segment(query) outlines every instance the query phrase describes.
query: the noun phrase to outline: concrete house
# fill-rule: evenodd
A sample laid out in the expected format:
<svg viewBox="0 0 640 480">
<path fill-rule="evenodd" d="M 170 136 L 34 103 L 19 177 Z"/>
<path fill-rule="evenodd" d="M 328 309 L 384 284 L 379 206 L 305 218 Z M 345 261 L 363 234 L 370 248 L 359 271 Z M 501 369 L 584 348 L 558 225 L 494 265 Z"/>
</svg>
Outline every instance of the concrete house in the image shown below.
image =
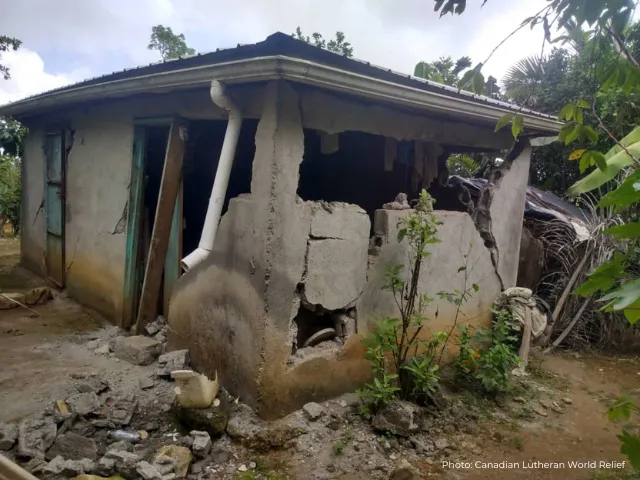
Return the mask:
<svg viewBox="0 0 640 480">
<path fill-rule="evenodd" d="M 22 264 L 65 288 L 70 296 L 127 328 L 162 313 L 170 320 L 169 348 L 189 347 L 195 368 L 212 376 L 217 372 L 223 385 L 267 417 L 281 415 L 312 399 L 320 399 L 358 387 L 370 375 L 360 340 L 377 316 L 397 313 L 391 294 L 380 290 L 386 265 L 406 262 L 407 246 L 396 241 L 397 223 L 408 211 L 381 208 L 403 191 L 413 200 L 424 187 L 437 199 L 436 214 L 443 222 L 420 279 L 422 291 L 431 295 L 461 287 L 465 277 L 457 269 L 469 255 L 468 281 L 479 284 L 479 291 L 464 308 L 463 322 L 478 324 L 489 322 L 489 307 L 502 289 L 516 285 L 521 229 L 531 153 L 530 139 L 555 135 L 560 125 L 549 116 L 523 109 L 525 135 L 516 145 L 507 129 L 494 134 L 496 119 L 519 108 L 337 55 L 276 32 L 263 42 L 110 74 L 0 107 L 0 115 L 13 115 L 29 128 L 23 161 Z M 447 210 L 445 160 L 451 153 L 503 151 L 505 159 L 476 206 Z M 454 309 L 441 301 L 430 331 L 445 329 L 453 321 Z"/>
</svg>

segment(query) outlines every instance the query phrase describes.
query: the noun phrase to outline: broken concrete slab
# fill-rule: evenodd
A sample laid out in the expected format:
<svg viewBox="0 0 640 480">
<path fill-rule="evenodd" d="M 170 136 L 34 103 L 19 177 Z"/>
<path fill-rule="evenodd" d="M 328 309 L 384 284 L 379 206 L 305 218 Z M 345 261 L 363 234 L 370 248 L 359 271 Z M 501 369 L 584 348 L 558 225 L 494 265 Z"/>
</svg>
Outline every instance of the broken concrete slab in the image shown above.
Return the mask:
<svg viewBox="0 0 640 480">
<path fill-rule="evenodd" d="M 158 362 L 158 368 L 155 374 L 160 377 L 170 377 L 172 371 L 183 370 L 189 366 L 189 351 L 185 349 L 183 350 L 177 350 L 160 355 Z"/>
<path fill-rule="evenodd" d="M 90 415 L 96 415 L 100 413 L 101 408 L 100 401 L 96 394 L 92 392 L 88 393 L 78 393 L 71 396 L 66 399 L 67 404 L 71 410 L 79 415 L 85 416 Z"/>
<path fill-rule="evenodd" d="M 136 471 L 137 465 L 140 460 L 137 455 L 124 451 L 111 450 L 106 452 L 104 456 L 98 461 L 97 472 L 102 475 L 108 476 L 117 473 L 127 478 L 134 478 L 137 472 Z"/>
<path fill-rule="evenodd" d="M 306 262 L 306 275 L 303 300 L 312 305 L 320 305 L 327 310 L 336 310 L 346 308 L 353 305 L 363 291 L 366 280 L 370 226 L 369 218 L 364 210 L 355 205 L 331 203 L 331 211 L 320 207 L 315 210 L 311 226 L 311 233 L 308 243 Z"/>
<path fill-rule="evenodd" d="M 308 419 L 312 421 L 318 420 L 324 413 L 324 409 L 321 405 L 314 402 L 310 402 L 303 406 L 303 410 Z"/>
<path fill-rule="evenodd" d="M 57 476 L 54 478 L 70 478 L 87 473 L 91 473 L 95 468 L 95 463 L 89 459 L 75 460 L 66 460 L 61 456 L 57 456 L 46 465 L 43 469 L 43 473 L 49 473 Z"/>
<path fill-rule="evenodd" d="M 107 446 L 106 451 L 121 451 L 132 452 L 133 448 L 133 447 L 132 443 L 125 440 L 121 440 L 113 443 Z"/>
<path fill-rule="evenodd" d="M 192 452 L 196 457 L 201 459 L 206 457 L 210 453 L 212 444 L 210 436 L 208 432 L 204 431 L 194 431 L 196 430 L 190 432 L 191 437 L 193 438 L 193 442 L 191 448 Z"/>
<path fill-rule="evenodd" d="M 37 457 L 44 458 L 46 450 L 51 447 L 55 439 L 57 431 L 56 425 L 51 417 L 41 416 L 37 416 L 28 417 L 21 421 L 18 428 L 18 455 L 22 457 L 29 458 Z"/>
<path fill-rule="evenodd" d="M 419 407 L 409 402 L 396 400 L 387 404 L 379 410 L 373 419 L 372 425 L 376 430 L 404 437 L 408 437 L 419 430 L 421 411 Z"/>
<path fill-rule="evenodd" d="M 146 366 L 154 362 L 160 354 L 163 346 L 155 340 L 142 336 L 132 336 L 130 337 L 117 337 L 115 341 L 113 350 L 116 357 L 120 359 L 136 365 Z"/>
<path fill-rule="evenodd" d="M 129 391 L 121 394 L 111 400 L 107 416 L 108 421 L 116 425 L 124 426 L 129 424 L 138 404 L 137 397 L 133 391 Z"/>
<path fill-rule="evenodd" d="M 236 408 L 231 417 L 227 426 L 227 433 L 234 439 L 239 441 L 249 448 L 264 452 L 273 449 L 286 448 L 291 445 L 292 441 L 305 432 L 305 423 L 300 416 L 295 413 L 276 421 L 270 422 L 263 422 L 255 413 L 251 408 L 245 405 L 241 405 Z"/>
<path fill-rule="evenodd" d="M 0 426 L 0 450 L 6 451 L 11 449 L 15 443 L 18 437 L 18 425 L 11 423 L 2 423 Z"/>
<path fill-rule="evenodd" d="M 148 336 L 153 337 L 157 334 L 163 330 L 161 329 L 166 328 L 167 322 L 164 316 L 160 315 L 153 321 L 146 325 L 145 331 Z"/>
<path fill-rule="evenodd" d="M 212 405 L 207 408 L 185 408 L 175 402 L 172 407 L 172 411 L 178 420 L 186 427 L 192 430 L 208 432 L 211 436 L 218 436 L 225 432 L 229 419 L 228 405 L 224 402 L 217 406 Z"/>
<path fill-rule="evenodd" d="M 45 458 L 49 461 L 58 456 L 61 456 L 68 460 L 81 460 L 85 458 L 92 460 L 97 459 L 97 446 L 94 439 L 85 437 L 72 432 L 68 432 L 57 436 L 52 446 L 46 453 Z"/>
<path fill-rule="evenodd" d="M 92 393 L 99 394 L 107 390 L 109 387 L 108 383 L 106 383 L 100 375 L 96 374 L 91 374 L 85 379 L 81 382 L 77 383 L 76 386 L 77 390 L 81 393 Z"/>
<path fill-rule="evenodd" d="M 156 453 L 154 464 L 159 463 L 158 460 L 161 457 L 170 457 L 174 462 L 173 472 L 178 479 L 185 478 L 190 464 L 193 458 L 191 451 L 188 448 L 175 445 L 169 445 L 161 447 Z"/>
<path fill-rule="evenodd" d="M 142 461 L 137 464 L 136 471 L 140 477 L 144 480 L 162 480 L 163 476 L 160 473 L 154 466 L 149 463 L 145 461 Z"/>
</svg>

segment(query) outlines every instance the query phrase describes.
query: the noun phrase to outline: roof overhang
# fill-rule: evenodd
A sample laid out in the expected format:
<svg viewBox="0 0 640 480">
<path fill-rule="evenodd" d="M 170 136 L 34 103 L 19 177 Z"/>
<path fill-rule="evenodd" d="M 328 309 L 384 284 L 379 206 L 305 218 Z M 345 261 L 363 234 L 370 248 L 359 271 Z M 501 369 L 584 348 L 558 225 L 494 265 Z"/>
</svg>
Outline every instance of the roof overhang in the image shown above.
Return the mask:
<svg viewBox="0 0 640 480">
<path fill-rule="evenodd" d="M 411 108 L 427 112 L 440 113 L 482 123 L 495 122 L 504 114 L 514 113 L 513 109 L 503 107 L 495 103 L 481 103 L 395 83 L 335 68 L 314 62 L 287 56 L 265 56 L 138 76 L 88 85 L 80 85 L 46 93 L 0 107 L 0 115 L 11 115 L 19 118 L 32 115 L 47 110 L 98 99 L 121 97 L 139 93 L 150 93 L 209 86 L 213 79 L 229 84 L 257 82 L 281 79 Z M 524 126 L 530 136 L 547 136 L 558 132 L 563 124 L 551 118 L 522 111 Z"/>
</svg>

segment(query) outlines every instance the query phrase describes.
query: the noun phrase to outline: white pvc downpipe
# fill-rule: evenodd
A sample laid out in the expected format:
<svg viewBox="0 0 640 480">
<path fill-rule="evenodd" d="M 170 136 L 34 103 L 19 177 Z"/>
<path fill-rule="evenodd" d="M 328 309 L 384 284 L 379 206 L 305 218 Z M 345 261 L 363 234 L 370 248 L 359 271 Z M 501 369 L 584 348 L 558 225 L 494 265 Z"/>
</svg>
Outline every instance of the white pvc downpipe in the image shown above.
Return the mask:
<svg viewBox="0 0 640 480">
<path fill-rule="evenodd" d="M 203 261 L 210 253 L 213 248 L 216 234 L 227 189 L 243 118 L 240 110 L 225 93 L 224 85 L 213 79 L 210 89 L 210 95 L 213 102 L 218 106 L 228 111 L 229 115 L 227 127 L 222 147 L 204 224 L 200 242 L 198 248 L 185 257 L 181 263 L 183 270 L 188 271 Z"/>
</svg>

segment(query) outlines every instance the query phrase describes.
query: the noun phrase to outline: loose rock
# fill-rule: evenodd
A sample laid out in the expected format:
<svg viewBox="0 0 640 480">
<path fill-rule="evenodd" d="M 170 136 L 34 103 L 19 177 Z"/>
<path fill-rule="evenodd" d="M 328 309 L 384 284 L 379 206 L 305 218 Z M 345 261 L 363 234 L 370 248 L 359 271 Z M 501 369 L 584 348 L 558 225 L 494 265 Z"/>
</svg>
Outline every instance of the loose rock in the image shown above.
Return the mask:
<svg viewBox="0 0 640 480">
<path fill-rule="evenodd" d="M 109 451 L 122 451 L 131 452 L 133 449 L 133 444 L 124 440 L 120 440 L 120 441 L 115 442 L 108 446 L 106 450 Z"/>
<path fill-rule="evenodd" d="M 137 399 L 134 392 L 130 391 L 119 395 L 113 402 L 108 412 L 108 421 L 116 425 L 125 426 L 129 424 L 137 406 Z"/>
<path fill-rule="evenodd" d="M 159 356 L 158 363 L 157 376 L 162 377 L 170 377 L 171 372 L 177 370 L 183 370 L 187 368 L 189 364 L 189 351 L 185 349 L 186 350 L 176 350 Z"/>
<path fill-rule="evenodd" d="M 89 459 L 75 460 L 66 460 L 61 456 L 57 456 L 42 469 L 45 474 L 49 473 L 55 475 L 55 478 L 70 478 L 87 473 L 92 472 L 95 468 L 95 463 Z"/>
<path fill-rule="evenodd" d="M 420 476 L 415 468 L 405 460 L 400 460 L 396 465 L 395 469 L 391 475 L 390 480 L 420 480 Z"/>
<path fill-rule="evenodd" d="M 543 417 L 547 417 L 548 415 L 546 411 L 542 408 L 537 406 L 533 408 L 533 412 Z"/>
<path fill-rule="evenodd" d="M 196 430 L 190 432 L 191 437 L 193 438 L 193 442 L 191 448 L 194 455 L 199 458 L 204 458 L 210 453 L 211 449 L 211 439 L 209 433 L 204 431 L 194 431 Z"/>
<path fill-rule="evenodd" d="M 565 404 L 570 405 L 573 403 L 572 399 L 568 397 L 563 397 L 562 400 Z"/>
<path fill-rule="evenodd" d="M 145 461 L 142 461 L 137 464 L 136 471 L 140 477 L 144 480 L 162 480 L 162 476 L 154 466 L 149 463 Z"/>
<path fill-rule="evenodd" d="M 419 430 L 420 418 L 420 408 L 410 402 L 402 401 L 394 401 L 389 403 L 379 410 L 373 420 L 372 424 L 375 429 L 384 432 L 389 432 L 399 436 L 407 437 Z"/>
<path fill-rule="evenodd" d="M 153 321 L 146 325 L 145 330 L 146 334 L 151 337 L 155 336 L 158 333 L 166 326 L 166 320 L 164 316 L 160 315 Z"/>
<path fill-rule="evenodd" d="M 144 376 L 146 377 L 142 377 L 139 381 L 139 384 L 140 388 L 144 390 L 153 388 L 155 385 L 155 381 L 152 377 L 148 376 Z"/>
<path fill-rule="evenodd" d="M 76 385 L 77 390 L 81 393 L 92 393 L 99 394 L 107 390 L 109 386 L 98 374 L 94 374 L 87 377 L 85 381 L 81 382 Z"/>
<path fill-rule="evenodd" d="M 314 402 L 310 402 L 303 406 L 303 410 L 309 420 L 314 421 L 320 418 L 324 413 L 324 408 L 319 404 Z"/>
<path fill-rule="evenodd" d="M 184 408 L 176 402 L 172 405 L 172 410 L 179 421 L 185 426 L 190 429 L 207 432 L 212 436 L 218 436 L 226 431 L 229 420 L 229 414 L 228 407 L 225 401 L 217 407 L 213 405 L 207 408 L 202 409 L 190 408 Z"/>
<path fill-rule="evenodd" d="M 78 393 L 66 399 L 66 402 L 73 412 L 83 416 L 94 414 L 99 414 L 101 407 L 99 399 L 95 393 Z"/>
<path fill-rule="evenodd" d="M 106 452 L 104 456 L 99 461 L 97 469 L 98 473 L 109 476 L 114 473 L 118 473 L 125 477 L 135 477 L 137 465 L 140 459 L 137 455 L 124 451 L 111 450 Z"/>
<path fill-rule="evenodd" d="M 158 342 L 145 336 L 132 336 L 130 337 L 116 337 L 114 345 L 114 353 L 116 357 L 120 359 L 136 365 L 149 365 L 154 362 L 161 352 L 163 346 Z"/>
<path fill-rule="evenodd" d="M 171 458 L 174 460 L 175 464 L 173 471 L 178 479 L 185 478 L 190 464 L 193 458 L 191 452 L 188 448 L 175 445 L 167 445 L 159 449 L 156 454 L 156 460 L 154 461 L 154 465 L 158 462 L 158 458 L 166 456 Z"/>
<path fill-rule="evenodd" d="M 25 419 L 19 424 L 18 441 L 18 454 L 23 457 L 30 458 L 37 457 L 44 458 L 45 452 L 53 443 L 55 439 L 57 431 L 56 425 L 50 417 L 38 416 L 33 416 Z"/>
<path fill-rule="evenodd" d="M 18 437 L 18 426 L 15 424 L 8 423 L 4 424 L 0 424 L 0 450 L 10 450 L 15 443 Z"/>
<path fill-rule="evenodd" d="M 299 421 L 294 414 L 273 422 L 262 422 L 252 409 L 246 405 L 239 405 L 229 420 L 226 432 L 233 438 L 241 442 L 250 448 L 260 451 L 264 451 L 286 447 L 296 438 L 304 433 L 304 423 Z"/>
<path fill-rule="evenodd" d="M 434 445 L 437 450 L 443 450 L 449 447 L 450 445 L 447 439 L 443 438 L 439 438 L 434 441 Z"/>
<path fill-rule="evenodd" d="M 98 355 L 107 355 L 112 352 L 111 351 L 110 345 L 107 343 L 99 347 L 94 350 L 94 353 Z"/>
<path fill-rule="evenodd" d="M 60 456 L 67 460 L 81 460 L 85 458 L 92 460 L 97 459 L 97 448 L 96 443 L 93 439 L 84 437 L 72 432 L 68 432 L 57 436 L 51 448 L 46 453 L 45 458 L 50 459 Z"/>
</svg>

